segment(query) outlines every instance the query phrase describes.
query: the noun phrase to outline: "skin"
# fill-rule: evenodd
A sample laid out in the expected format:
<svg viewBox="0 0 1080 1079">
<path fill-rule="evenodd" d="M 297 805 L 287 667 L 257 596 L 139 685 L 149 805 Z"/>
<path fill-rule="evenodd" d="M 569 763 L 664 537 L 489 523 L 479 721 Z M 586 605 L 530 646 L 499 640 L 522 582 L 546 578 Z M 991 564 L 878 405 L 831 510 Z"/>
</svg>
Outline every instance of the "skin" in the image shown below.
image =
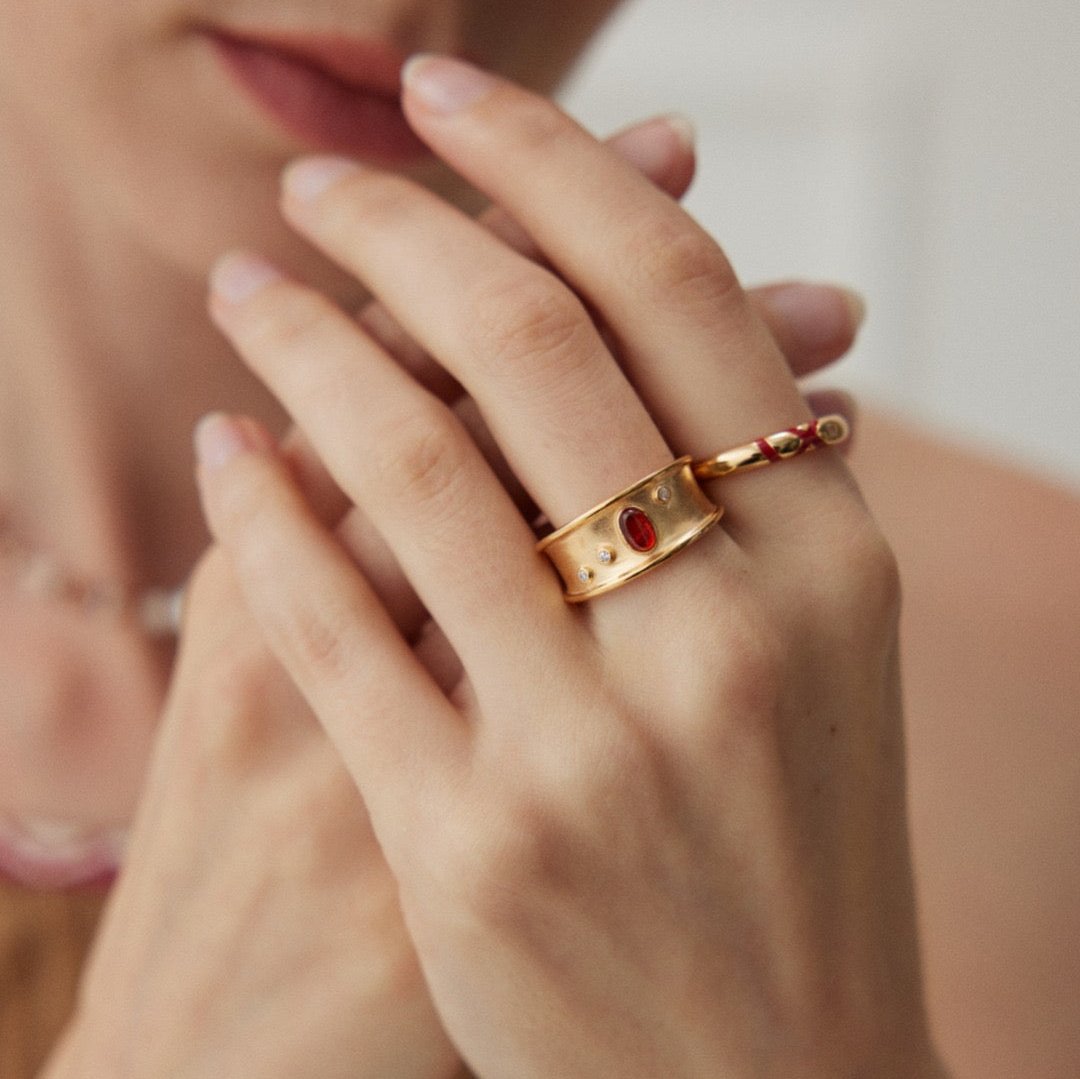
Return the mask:
<svg viewBox="0 0 1080 1079">
<path fill-rule="evenodd" d="M 1080 1062 L 1080 1032 L 1075 1005 L 1080 979 L 1080 953 L 1060 942 L 1080 939 L 1080 818 L 1075 791 L 1080 790 L 1080 666 L 1076 662 L 1076 634 L 1065 630 L 1080 620 L 1080 588 L 1074 547 L 1061 538 L 1080 534 L 1080 498 L 959 446 L 936 440 L 886 415 L 862 415 L 850 462 L 897 554 L 904 590 L 902 632 L 911 824 L 928 1000 L 937 1039 L 956 1075 L 995 1079 L 1055 1079 L 1075 1073 Z"/>
<path fill-rule="evenodd" d="M 88 574 L 166 582 L 182 580 L 206 543 L 189 475 L 190 424 L 209 407 L 239 407 L 281 431 L 283 413 L 207 328 L 202 312 L 205 271 L 223 243 L 252 245 L 346 303 L 359 302 L 360 286 L 281 225 L 274 208 L 279 168 L 300 148 L 221 105 L 218 86 L 182 31 L 183 17 L 168 5 L 144 2 L 102 5 L 5 0 L 0 9 L 0 125 L 5 151 L 0 174 L 0 243 L 26 256 L 1 264 L 0 492 L 20 508 L 28 534 L 67 564 Z M 960 865 L 977 891 L 985 869 L 998 879 L 999 912 L 1028 901 L 1009 882 L 1039 880 L 1076 860 L 1063 762 L 1077 757 L 1054 749 L 1037 753 L 1075 693 L 1067 687 L 1032 709 L 1032 759 L 1018 770 L 1014 753 L 1001 757 L 995 775 L 1031 779 L 1049 800 L 1045 817 L 1060 822 L 1053 858 L 1038 859 L 1046 833 L 1016 808 L 1032 842 L 1017 841 L 1012 872 L 999 873 L 1001 849 L 989 839 L 974 859 L 970 837 L 936 826 L 970 802 L 957 767 L 942 781 L 936 732 L 952 729 L 957 693 L 970 694 L 972 682 L 942 692 L 938 648 L 943 617 L 967 606 L 933 602 L 940 576 L 912 522 L 955 512 L 954 493 L 878 500 L 878 512 L 899 549 L 908 587 L 909 677 L 914 715 L 912 757 L 923 905 L 928 912 L 931 995 L 951 1057 L 979 1076 L 1016 1074 L 1049 1046 L 1066 1071 L 1075 1059 L 1074 1025 L 1046 1021 L 1062 1013 L 1053 989 L 1075 977 L 1053 955 L 1054 978 L 1001 918 L 999 976 L 975 978 L 991 1001 L 1026 1001 L 1023 1033 L 1014 1038 L 1009 1024 L 984 1025 L 986 1010 L 976 1006 L 956 953 L 973 923 L 949 897 Z M 5 694 L 0 763 L 5 817 L 92 833 L 126 827 L 141 789 L 172 655 L 141 640 L 5 596 L 0 657 Z M 355 30 L 422 24 L 412 44 L 439 49 L 456 36 L 529 85 L 547 87 L 611 5 L 517 4 L 512 16 L 532 20 L 530 35 L 505 32 L 510 5 L 464 5 L 461 24 L 446 4 L 367 8 L 348 3 L 327 18 Z M 1007 734 L 1015 729 L 1013 700 L 1026 676 L 1009 677 L 999 658 L 1030 647 L 1037 634 L 1016 632 L 996 646 L 966 625 L 948 641 L 963 661 L 949 670 L 979 670 L 980 720 Z M 791 359 L 828 358 L 844 349 L 853 329 L 841 299 L 817 296 L 793 322 L 790 309 L 759 307 Z M 1071 611 L 1058 583 L 1072 571 L 1050 540 L 1027 566 L 1035 575 L 1002 626 L 1039 625 L 1046 604 Z M 867 417 L 859 432 L 864 447 L 880 429 L 883 450 L 867 468 L 868 484 L 879 490 L 916 491 L 925 477 L 893 471 L 896 431 Z M 1074 667 L 1063 635 L 1032 657 L 1057 677 Z M 952 473 L 961 491 L 977 473 L 993 486 L 1005 480 L 973 458 L 960 456 Z M 1049 898 L 1076 892 L 1057 884 L 1033 889 L 1066 940 L 1071 922 Z M 199 124 L 175 104 L 177 84 L 193 87 Z M 998 526 L 971 518 L 957 528 L 970 541 Z M 1028 519 L 1042 520 L 1049 502 L 1075 514 L 1075 501 L 1054 493 Z M 1015 559 L 986 560 L 989 579 L 1014 572 Z M 966 956 L 986 956 L 987 938 L 977 936 L 961 949 Z M 201 160 L 215 155 L 224 169 L 209 184 Z M 520 49 L 539 40 L 554 48 L 543 60 Z M 899 457 L 907 463 L 928 445 L 916 438 Z M 192 827 L 183 807 L 173 803 L 175 828 Z M 407 360 L 413 351 L 395 339 L 390 350 Z M 452 194 L 437 171 L 422 179 Z M 1008 736 L 985 741 L 1004 752 Z"/>
<path fill-rule="evenodd" d="M 211 402 L 234 401 L 280 430 L 281 411 L 205 326 L 202 282 L 212 249 L 225 237 L 263 244 L 294 271 L 317 280 L 344 303 L 360 303 L 365 291 L 276 222 L 277 172 L 296 147 L 268 134 L 210 189 L 196 153 L 177 159 L 175 134 L 184 116 L 152 124 L 138 110 L 183 79 L 191 44 L 169 33 L 167 12 L 77 9 L 70 20 L 10 5 L 2 13 L 20 26 L 21 57 L 4 66 L 3 124 L 11 152 L 2 180 L 11 212 L 0 225 L 29 255 L 10 285 L 5 313 L 4 486 L 30 537 L 83 573 L 166 581 L 180 578 L 205 543 L 190 479 L 188 427 Z M 219 1076 L 227 1046 L 261 1046 L 259 1060 L 244 1052 L 246 1074 L 296 1074 L 291 1062 L 310 1059 L 316 1037 L 334 1068 L 362 1053 L 373 1075 L 386 1075 L 384 1051 L 402 1069 L 408 1046 L 418 1073 L 445 1074 L 459 1066 L 431 1009 L 363 808 L 339 763 L 335 781 L 329 744 L 312 721 L 301 753 L 294 734 L 305 710 L 283 686 L 275 661 L 253 649 L 254 627 L 235 618 L 235 590 L 208 569 L 192 587 L 184 653 L 164 714 L 158 757 L 124 878 L 83 986 L 78 1013 L 53 1064 L 59 1073 L 168 1074 L 183 1069 Z M 2 657 L 20 694 L 7 705 L 5 817 L 63 825 L 75 837 L 126 827 L 143 778 L 172 656 L 137 637 L 8 596 Z M 808 370 L 846 350 L 858 321 L 842 293 L 796 287 L 762 291 L 758 308 L 795 366 Z M 658 182 L 678 194 L 693 174 L 689 147 L 656 130 L 636 154 Z M 266 989 L 282 985 L 282 969 L 315 971 L 306 997 L 321 993 L 318 1024 Z M 351 910 L 355 947 L 335 952 L 339 981 L 326 975 L 325 921 L 344 906 Z M 282 844 L 298 849 L 296 864 L 338 868 L 279 898 Z M 425 359 L 376 311 L 366 314 L 405 365 L 423 365 Z M 604 13 L 598 7 L 585 22 L 558 21 L 572 32 L 555 56 L 562 65 Z M 201 925 L 233 940 L 233 950 L 191 948 L 191 927 Z M 207 875 L 205 851 L 213 847 L 232 875 Z M 197 1043 L 211 999 L 222 1021 Z M 530 77 L 537 87 L 551 83 L 556 67 L 538 67 Z M 39 92 L 42 70 L 56 73 L 53 93 Z M 206 123 L 183 140 L 190 148 L 215 127 Z M 142 50 L 147 63 L 124 67 L 122 54 Z M 405 590 L 403 614 L 416 618 L 416 604 Z M 110 303 L 94 303 L 107 275 Z M 146 355 L 155 356 L 154 379 L 145 378 Z M 253 199 L 249 172 L 266 188 Z M 447 191 L 436 173 L 422 178 Z M 229 980 L 239 967 L 251 978 Z"/>
<path fill-rule="evenodd" d="M 157 0 L 101 5 L 60 0 L 52 5 L 5 0 L 0 13 L 0 124 L 5 150 L 0 176 L 0 244 L 25 256 L 0 265 L 0 288 L 7 300 L 0 314 L 0 494 L 24 537 L 74 573 L 97 579 L 176 585 L 186 580 L 208 540 L 191 475 L 190 432 L 198 416 L 214 407 L 241 407 L 281 434 L 286 418 L 270 394 L 243 367 L 204 313 L 205 274 L 223 242 L 256 245 L 295 273 L 322 286 L 349 309 L 361 310 L 366 291 L 285 226 L 276 205 L 279 172 L 302 147 L 253 114 L 210 62 L 205 45 L 187 29 L 194 19 L 244 22 L 235 12 L 182 10 Z M 62 852 L 100 835 L 121 847 L 142 785 L 173 660 L 172 647 L 152 644 L 132 631 L 3 589 L 0 641 L 0 827 L 35 836 L 44 848 Z M 561 2 L 523 5 L 434 3 L 369 6 L 342 4 L 298 26 L 389 33 L 404 45 L 439 48 L 455 42 L 538 88 L 548 89 L 614 5 Z M 825 362 L 847 349 L 857 324 L 841 293 L 786 289 L 761 292 L 770 325 L 794 361 Z M 663 133 L 637 152 L 669 190 L 683 190 L 693 174 L 692 152 Z M 461 194 L 444 165 L 418 168 L 418 178 L 455 200 Z M 380 327 L 405 363 L 424 362 L 384 315 Z M 459 392 L 438 367 L 426 363 L 422 372 L 444 396 Z M 260 16 L 260 25 L 296 25 L 284 14 Z M 529 50 L 538 39 L 551 48 L 541 57 Z"/>
<path fill-rule="evenodd" d="M 309 1073 L 313 1051 L 326 1075 L 446 1075 L 460 1068 L 432 1008 L 399 914 L 397 895 L 350 779 L 315 722 L 298 701 L 244 610 L 222 557 L 205 558 L 192 586 L 181 656 L 132 850 L 84 982 L 79 1010 L 49 1074 L 221 1074 L 237 1070 L 228 1053 L 241 1052 L 245 1075 L 292 1076 L 300 1059 Z M 353 509 L 339 528 L 404 631 L 416 640 L 416 653 L 438 677 L 456 676 L 436 633 L 424 626 L 424 611 L 367 523 Z M 766 301 L 789 291 L 779 287 L 760 294 L 756 300 L 795 368 L 808 372 L 845 343 L 850 333 L 802 340 Z M 292 473 L 301 477 L 308 497 L 328 520 L 340 515 L 346 503 L 300 439 L 293 437 L 287 451 Z M 637 131 L 637 160 L 644 135 L 657 176 L 689 177 L 685 147 L 649 123 Z M 403 361 L 423 370 L 430 362 L 414 348 L 406 353 L 385 312 L 370 309 L 364 323 Z M 349 932 L 327 953 L 326 919 L 313 916 L 314 909 L 347 921 Z M 485 224 L 508 242 L 521 243 L 520 233 L 507 218 L 489 213 Z M 817 329 L 827 328 L 831 293 L 818 294 Z M 298 1014 L 294 1003 L 304 970 L 315 976 L 301 991 L 312 1009 Z M 218 1019 L 206 1038 L 192 1039 L 192 1029 L 205 1029 L 208 1010 Z M 635 144 L 630 133 L 614 144 L 626 155 Z M 193 947 L 193 935 L 211 935 L 209 947 Z M 283 851 L 293 871 L 282 889 Z M 342 796 L 327 798 L 328 784 Z"/>
<path fill-rule="evenodd" d="M 285 401 L 339 483 L 391 546 L 462 666 L 456 679 L 433 678 L 396 633 L 377 594 L 322 526 L 266 442 L 221 416 L 201 427 L 199 443 L 206 511 L 267 637 L 338 746 L 366 801 L 436 1006 L 452 1040 L 481 1075 L 940 1075 L 922 1018 L 903 808 L 894 564 L 836 456 L 819 454 L 797 475 L 779 468 L 758 485 L 728 488 L 729 528 L 711 533 L 659 574 L 577 613 L 566 605 L 504 489 L 460 425 L 317 293 L 241 256 L 218 265 L 211 312 L 245 358 Z M 371 286 L 407 328 L 470 389 L 514 473 L 556 523 L 670 458 L 666 438 L 694 451 L 716 425 L 765 424 L 768 411 L 803 412 L 792 376 L 713 243 L 676 208 L 539 98 L 457 65 L 435 60 L 412 72 L 405 107 L 421 136 L 522 222 L 563 279 L 522 262 L 442 203 L 402 180 L 323 158 L 287 173 L 283 209 L 294 226 Z M 782 503 L 787 523 L 812 516 L 818 526 L 794 549 L 768 521 Z M 715 384 L 693 378 L 693 362 L 718 349 L 725 377 Z M 605 321 L 626 375 L 604 347 L 579 297 Z M 593 181 L 566 198 L 568 170 Z M 673 338 L 682 371 L 664 366 Z M 448 111 L 445 95 L 470 91 Z"/>
<path fill-rule="evenodd" d="M 556 2 L 515 5 L 437 0 L 374 3 L 328 2 L 321 11 L 237 11 L 227 5 L 138 0 L 102 5 L 83 0 L 5 0 L 0 6 L 0 199 L 0 247 L 25 253 L 0 267 L 4 309 L 0 314 L 0 492 L 23 537 L 77 575 L 177 586 L 187 578 L 208 541 L 190 472 L 190 431 L 199 416 L 214 406 L 243 407 L 280 434 L 286 420 L 273 398 L 243 369 L 204 313 L 205 275 L 223 244 L 254 244 L 358 311 L 365 292 L 285 226 L 276 208 L 277 177 L 288 159 L 306 148 L 256 115 L 228 84 L 193 26 L 197 21 L 384 34 L 405 48 L 460 48 L 484 57 L 539 89 L 550 87 L 615 4 Z M 151 645 L 128 631 L 5 592 L 0 632 L 0 791 L 0 827 L 38 836 L 44 846 L 63 851 L 92 836 L 122 837 L 135 808 L 173 659 L 171 647 Z M 454 198 L 467 197 L 442 166 L 418 168 L 421 179 Z M 531 43 L 546 42 L 542 58 Z"/>
</svg>

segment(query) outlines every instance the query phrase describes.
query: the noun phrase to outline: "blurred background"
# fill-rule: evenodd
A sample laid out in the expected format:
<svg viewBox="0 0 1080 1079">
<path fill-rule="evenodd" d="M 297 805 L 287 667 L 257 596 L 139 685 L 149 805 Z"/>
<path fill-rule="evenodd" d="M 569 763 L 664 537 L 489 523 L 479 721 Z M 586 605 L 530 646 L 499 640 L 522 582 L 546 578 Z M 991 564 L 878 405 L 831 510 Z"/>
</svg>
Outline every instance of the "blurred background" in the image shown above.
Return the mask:
<svg viewBox="0 0 1080 1079">
<path fill-rule="evenodd" d="M 631 0 L 612 23 L 563 95 L 572 112 L 599 134 L 665 110 L 683 112 L 698 126 L 700 167 L 687 205 L 722 243 L 747 284 L 785 276 L 851 282 L 868 298 L 870 316 L 856 352 L 830 381 L 955 443 L 1035 469 L 1058 483 L 1080 491 L 1080 438 L 1070 437 L 1080 411 L 1080 8 L 1076 0 L 761 0 L 739 4 L 713 0 Z"/>
</svg>

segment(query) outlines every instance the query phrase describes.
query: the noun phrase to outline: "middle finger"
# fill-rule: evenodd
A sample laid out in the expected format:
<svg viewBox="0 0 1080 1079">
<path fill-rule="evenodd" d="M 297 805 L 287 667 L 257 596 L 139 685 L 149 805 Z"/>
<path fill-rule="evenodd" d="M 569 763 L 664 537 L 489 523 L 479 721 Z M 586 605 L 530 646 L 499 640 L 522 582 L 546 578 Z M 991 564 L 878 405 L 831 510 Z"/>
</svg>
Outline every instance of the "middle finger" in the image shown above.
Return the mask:
<svg viewBox="0 0 1080 1079">
<path fill-rule="evenodd" d="M 809 414 L 781 353 L 754 310 L 720 247 L 675 201 L 653 187 L 547 99 L 454 59 L 427 56 L 417 58 L 406 68 L 404 104 L 412 126 L 444 160 L 518 220 L 559 273 L 600 316 L 615 339 L 618 355 L 652 415 L 677 452 L 709 457 L 718 450 L 807 419 Z M 787 496 L 806 495 L 817 512 L 823 488 L 805 484 L 806 468 L 779 471 L 754 484 L 725 487 L 729 509 L 760 511 L 789 503 Z M 834 455 L 821 455 L 807 467 L 816 477 L 837 476 Z M 785 498 L 776 500 L 776 484 L 785 486 Z"/>
</svg>

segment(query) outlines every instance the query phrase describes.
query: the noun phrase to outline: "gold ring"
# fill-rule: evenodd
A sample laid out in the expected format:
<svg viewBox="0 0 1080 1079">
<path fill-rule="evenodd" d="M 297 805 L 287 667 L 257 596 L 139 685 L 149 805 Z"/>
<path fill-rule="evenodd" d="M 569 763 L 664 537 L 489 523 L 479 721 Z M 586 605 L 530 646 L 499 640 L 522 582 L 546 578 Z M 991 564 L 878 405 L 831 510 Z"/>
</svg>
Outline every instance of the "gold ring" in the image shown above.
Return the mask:
<svg viewBox="0 0 1080 1079">
<path fill-rule="evenodd" d="M 833 445 L 844 441 L 850 436 L 850 425 L 844 417 L 839 415 L 828 415 L 720 453 L 713 457 L 694 462 L 693 473 L 699 480 L 709 480 L 752 469 L 795 457 L 819 447 Z"/>
<path fill-rule="evenodd" d="M 708 499 L 695 479 L 689 455 L 666 466 L 555 531 L 537 544 L 537 549 L 550 559 L 563 581 L 566 601 L 583 602 L 624 584 L 660 564 L 697 539 L 718 522 L 723 512 Z"/>
</svg>

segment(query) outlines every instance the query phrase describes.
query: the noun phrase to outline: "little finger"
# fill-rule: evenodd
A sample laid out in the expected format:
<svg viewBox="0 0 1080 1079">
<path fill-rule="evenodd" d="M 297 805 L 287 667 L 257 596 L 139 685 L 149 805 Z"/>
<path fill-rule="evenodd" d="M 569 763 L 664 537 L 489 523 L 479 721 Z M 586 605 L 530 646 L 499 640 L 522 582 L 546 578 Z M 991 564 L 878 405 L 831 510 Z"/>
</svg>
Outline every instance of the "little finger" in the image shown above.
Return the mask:
<svg viewBox="0 0 1080 1079">
<path fill-rule="evenodd" d="M 395 627 L 378 598 L 333 537 L 312 514 L 280 458 L 250 438 L 241 425 L 218 413 L 202 420 L 196 433 L 199 484 L 209 528 L 232 562 L 236 578 L 268 644 L 325 725 L 373 812 L 403 792 L 392 790 L 394 777 L 408 777 L 411 784 L 449 764 L 463 744 L 459 717 Z"/>
</svg>

